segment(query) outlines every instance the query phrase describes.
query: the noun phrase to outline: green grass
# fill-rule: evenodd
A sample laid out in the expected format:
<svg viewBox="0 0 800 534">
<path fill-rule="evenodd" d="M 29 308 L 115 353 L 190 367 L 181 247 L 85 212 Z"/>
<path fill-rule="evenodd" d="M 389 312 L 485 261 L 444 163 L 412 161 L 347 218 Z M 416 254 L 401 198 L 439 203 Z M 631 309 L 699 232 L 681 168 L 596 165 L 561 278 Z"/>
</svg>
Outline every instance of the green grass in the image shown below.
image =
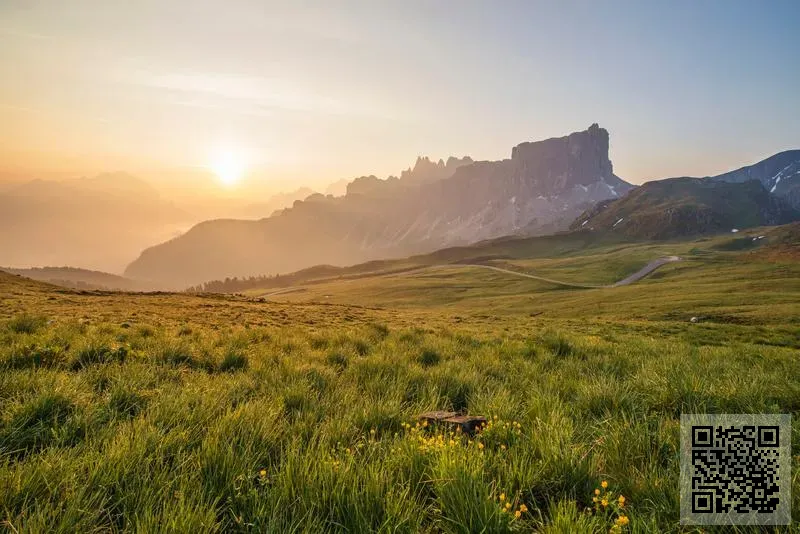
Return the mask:
<svg viewBox="0 0 800 534">
<path fill-rule="evenodd" d="M 594 490 L 605 479 L 614 495 L 624 494 L 630 532 L 695 532 L 678 524 L 679 422 L 681 413 L 789 413 L 800 417 L 800 269 L 794 261 L 762 260 L 742 252 L 713 250 L 715 240 L 668 245 L 685 251 L 688 261 L 667 265 L 640 283 L 615 289 L 573 290 L 466 266 L 315 283 L 264 302 L 250 297 L 72 292 L 0 274 L 0 519 L 10 532 L 608 532 L 618 513 L 588 513 Z M 415 426 L 417 413 L 434 409 L 459 410 L 491 417 L 492 426 L 473 438 Z M 535 270 L 546 267 L 576 278 L 603 264 L 595 249 L 584 255 L 524 260 L 519 265 Z M 626 249 L 611 245 L 603 277 L 617 276 L 650 258 L 654 246 L 643 244 Z M 798 430 L 794 431 L 793 508 L 800 511 Z"/>
</svg>

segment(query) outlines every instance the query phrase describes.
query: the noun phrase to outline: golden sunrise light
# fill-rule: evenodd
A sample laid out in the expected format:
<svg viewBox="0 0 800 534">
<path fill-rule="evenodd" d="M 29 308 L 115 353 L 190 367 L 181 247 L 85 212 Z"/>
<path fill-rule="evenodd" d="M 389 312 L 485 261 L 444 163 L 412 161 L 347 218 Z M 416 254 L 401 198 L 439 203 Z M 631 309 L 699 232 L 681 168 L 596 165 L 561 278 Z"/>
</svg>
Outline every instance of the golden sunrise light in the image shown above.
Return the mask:
<svg viewBox="0 0 800 534">
<path fill-rule="evenodd" d="M 245 158 L 241 152 L 231 149 L 223 149 L 216 152 L 212 157 L 210 168 L 214 173 L 221 184 L 227 187 L 233 186 L 240 181 L 246 169 L 246 165 Z"/>
<path fill-rule="evenodd" d="M 10 532 L 159 532 L 556 532 L 652 533 L 759 526 L 798 533 L 800 482 L 790 441 L 798 433 L 800 376 L 800 0 L 576 0 L 0 0 L 0 278 L 0 525 Z"/>
</svg>

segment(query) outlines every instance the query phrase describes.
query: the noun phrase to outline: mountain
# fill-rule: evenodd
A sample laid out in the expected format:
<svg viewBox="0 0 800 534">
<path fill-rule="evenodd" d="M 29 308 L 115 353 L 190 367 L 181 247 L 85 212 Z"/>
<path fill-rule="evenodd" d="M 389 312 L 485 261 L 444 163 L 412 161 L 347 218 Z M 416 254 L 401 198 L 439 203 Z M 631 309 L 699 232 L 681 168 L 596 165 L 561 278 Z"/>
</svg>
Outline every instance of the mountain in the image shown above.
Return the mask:
<svg viewBox="0 0 800 534">
<path fill-rule="evenodd" d="M 340 196 L 346 194 L 346 189 L 348 184 L 350 183 L 351 179 L 344 178 L 336 181 L 328 185 L 325 190 L 325 195 Z"/>
<path fill-rule="evenodd" d="M 22 269 L 0 267 L 0 271 L 64 287 L 79 289 L 96 290 L 143 291 L 148 291 L 156 289 L 150 285 L 116 275 L 103 272 L 71 267 L 49 267 Z"/>
<path fill-rule="evenodd" d="M 255 202 L 242 207 L 239 211 L 242 217 L 258 219 L 271 216 L 275 211 L 283 209 L 291 205 L 296 201 L 305 199 L 316 193 L 311 189 L 304 186 L 293 191 L 284 193 L 276 193 L 263 202 Z"/>
<path fill-rule="evenodd" d="M 519 144 L 511 150 L 511 158 L 498 161 L 473 161 L 468 158 L 453 158 L 435 163 L 427 158 L 419 158 L 412 169 L 384 180 L 371 175 L 350 181 L 343 197 L 314 195 L 261 221 L 219 220 L 203 222 L 179 237 L 146 250 L 125 270 L 127 276 L 184 287 L 212 279 L 291 272 L 318 264 L 346 265 L 381 258 L 427 252 L 448 246 L 461 245 L 510 234 L 537 235 L 565 229 L 581 211 L 601 200 L 622 196 L 633 186 L 615 176 L 608 156 L 609 132 L 594 124 L 586 130 L 563 137 Z"/>
<path fill-rule="evenodd" d="M 757 180 L 771 193 L 785 200 L 794 208 L 800 210 L 800 150 L 791 150 L 779 153 L 758 163 L 714 177 L 712 179 L 725 182 L 740 183 L 750 180 Z"/>
<path fill-rule="evenodd" d="M 784 224 L 800 218 L 800 213 L 792 208 L 784 199 L 769 193 L 759 181 L 730 182 L 712 178 L 670 178 L 646 183 L 631 191 L 623 198 L 600 203 L 577 218 L 570 227 L 575 230 L 607 231 L 634 238 L 661 239 L 730 231 L 757 226 Z"/>
<path fill-rule="evenodd" d="M 14 186 L 0 193 L 0 265 L 18 266 L 71 264 L 109 271 L 120 271 L 143 247 L 169 238 L 191 222 L 188 214 L 165 200 L 146 182 L 125 173 L 111 173 L 94 177 L 59 181 L 38 179 Z"/>
</svg>

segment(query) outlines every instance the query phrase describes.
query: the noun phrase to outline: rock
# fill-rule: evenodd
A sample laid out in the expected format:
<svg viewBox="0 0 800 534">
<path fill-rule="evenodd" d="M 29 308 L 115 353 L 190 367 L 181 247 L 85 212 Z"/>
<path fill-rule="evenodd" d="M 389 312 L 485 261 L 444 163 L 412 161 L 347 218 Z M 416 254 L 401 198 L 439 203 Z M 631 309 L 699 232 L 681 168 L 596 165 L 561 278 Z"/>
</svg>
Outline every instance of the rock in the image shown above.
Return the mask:
<svg viewBox="0 0 800 534">
<path fill-rule="evenodd" d="M 466 434 L 472 434 L 479 428 L 486 424 L 487 420 L 484 416 L 475 416 L 461 415 L 447 418 L 442 420 L 443 423 L 451 424 L 457 428 L 462 432 Z"/>
<path fill-rule="evenodd" d="M 440 422 L 446 419 L 457 416 L 457 412 L 443 411 L 432 411 L 430 412 L 426 412 L 419 415 L 418 418 L 422 421 L 428 422 L 430 424 L 435 424 Z"/>
</svg>

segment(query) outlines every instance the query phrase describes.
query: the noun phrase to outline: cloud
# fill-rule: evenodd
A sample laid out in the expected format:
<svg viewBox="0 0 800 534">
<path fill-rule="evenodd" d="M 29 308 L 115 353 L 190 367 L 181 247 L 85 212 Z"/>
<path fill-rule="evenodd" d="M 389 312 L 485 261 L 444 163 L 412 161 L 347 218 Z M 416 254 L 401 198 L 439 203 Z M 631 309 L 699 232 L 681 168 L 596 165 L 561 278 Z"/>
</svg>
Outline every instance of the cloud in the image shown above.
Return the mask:
<svg viewBox="0 0 800 534">
<path fill-rule="evenodd" d="M 366 98 L 338 98 L 308 90 L 303 85 L 282 79 L 195 71 L 154 72 L 133 69 L 122 72 L 122 80 L 149 89 L 162 92 L 169 96 L 171 103 L 186 106 L 207 109 L 231 111 L 239 114 L 263 117 L 283 112 L 307 113 L 320 115 L 349 116 L 394 121 L 407 120 L 407 116 L 398 115 L 388 111 L 382 106 L 371 105 Z"/>
</svg>

